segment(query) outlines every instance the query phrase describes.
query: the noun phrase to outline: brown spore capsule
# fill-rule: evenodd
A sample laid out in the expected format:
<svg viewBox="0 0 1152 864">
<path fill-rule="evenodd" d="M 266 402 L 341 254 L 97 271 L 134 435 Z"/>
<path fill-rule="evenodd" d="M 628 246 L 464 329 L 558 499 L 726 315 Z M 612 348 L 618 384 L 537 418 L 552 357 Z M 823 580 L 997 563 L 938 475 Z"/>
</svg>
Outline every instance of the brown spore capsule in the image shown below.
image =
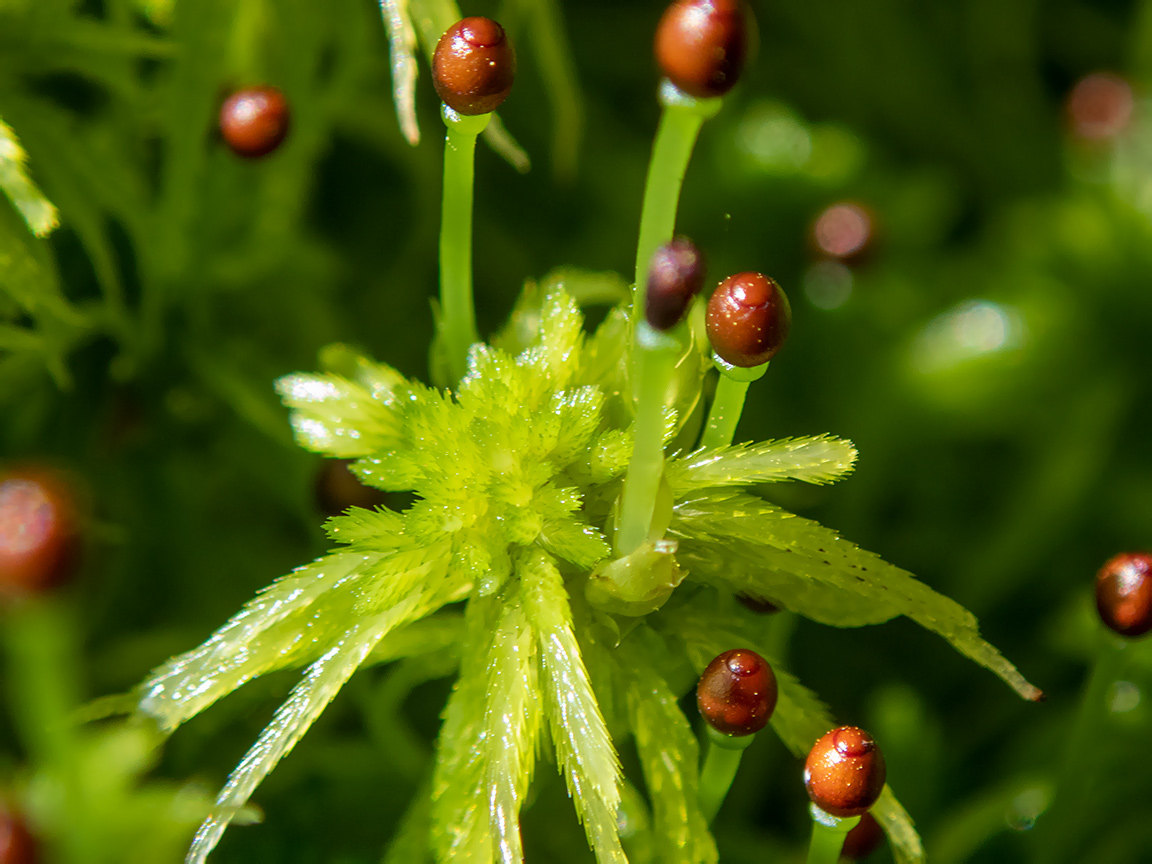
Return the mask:
<svg viewBox="0 0 1152 864">
<path fill-rule="evenodd" d="M 828 207 L 818 215 L 812 226 L 812 240 L 817 249 L 824 255 L 848 261 L 853 261 L 861 257 L 866 251 L 873 234 L 873 222 L 869 211 L 859 204 L 852 202 L 839 202 Z"/>
<path fill-rule="evenodd" d="M 840 856 L 840 861 L 858 861 L 867 857 L 877 850 L 884 839 L 884 833 L 876 819 L 867 812 L 861 815 L 860 820 L 846 835 Z"/>
<path fill-rule="evenodd" d="M 485 17 L 476 16 L 462 19 L 446 31 L 438 42 L 433 59 L 433 80 L 436 91 L 443 102 L 461 115 L 479 115 L 492 112 L 505 101 L 513 85 L 516 67 L 515 55 L 503 29 L 497 22 Z"/>
<path fill-rule="evenodd" d="M 1097 609 L 1103 623 L 1115 632 L 1126 637 L 1139 637 L 1152 630 L 1152 554 L 1145 552 L 1119 554 L 1107 561 L 1097 574 L 1095 588 Z"/>
<path fill-rule="evenodd" d="M 824 811 L 838 817 L 849 817 L 863 814 L 876 802 L 884 787 L 886 772 L 883 755 L 871 735 L 858 727 L 846 726 L 831 730 L 819 739 L 812 748 L 805 764 L 804 779 L 810 799 Z"/>
<path fill-rule="evenodd" d="M 42 593 L 56 587 L 72 575 L 78 558 L 79 538 L 75 503 L 64 481 L 47 473 L 33 469 L 20 469 L 0 474 L 0 594 L 25 595 Z"/>
<path fill-rule="evenodd" d="M 286 99 L 279 89 L 269 86 L 253 86 L 237 90 L 224 101 L 219 114 L 219 126 L 223 139 L 234 153 L 245 158 L 260 158 L 276 150 L 287 136 L 290 125 L 290 110 Z"/>
<path fill-rule="evenodd" d="M 645 314 L 647 322 L 655 329 L 665 331 L 679 323 L 692 300 L 703 286 L 705 267 L 703 255 L 688 238 L 679 237 L 657 249 L 651 260 L 645 297 Z"/>
<path fill-rule="evenodd" d="M 743 272 L 729 277 L 719 284 L 708 302 L 706 313 L 706 330 L 713 349 L 725 361 L 735 366 L 749 368 L 768 362 L 781 348 L 789 332 L 791 320 L 790 306 L 784 292 L 775 281 L 759 273 Z"/>
<path fill-rule="evenodd" d="M 0 864 L 35 864 L 39 859 L 37 854 L 35 841 L 23 819 L 0 801 Z"/>
<path fill-rule="evenodd" d="M 769 664 L 756 652 L 746 649 L 732 649 L 715 657 L 702 674 L 697 689 L 697 703 L 701 714 L 714 729 L 726 735 L 745 736 L 757 732 L 768 723 L 777 702 L 778 691 L 776 678 Z"/>
<path fill-rule="evenodd" d="M 1123 78 L 1111 72 L 1097 72 L 1084 77 L 1077 82 L 1069 93 L 1065 105 L 1065 112 L 1070 130 L 1076 137 L 1091 141 L 1105 141 L 1116 137 L 1129 126 L 1135 106 L 1135 99 L 1131 85 Z"/>
<path fill-rule="evenodd" d="M 685 93 L 698 98 L 716 97 L 727 93 L 737 82 L 745 64 L 749 48 L 749 14 L 744 3 L 739 0 L 679 0 L 668 6 L 657 27 L 654 48 L 656 59 L 664 75 Z"/>
</svg>

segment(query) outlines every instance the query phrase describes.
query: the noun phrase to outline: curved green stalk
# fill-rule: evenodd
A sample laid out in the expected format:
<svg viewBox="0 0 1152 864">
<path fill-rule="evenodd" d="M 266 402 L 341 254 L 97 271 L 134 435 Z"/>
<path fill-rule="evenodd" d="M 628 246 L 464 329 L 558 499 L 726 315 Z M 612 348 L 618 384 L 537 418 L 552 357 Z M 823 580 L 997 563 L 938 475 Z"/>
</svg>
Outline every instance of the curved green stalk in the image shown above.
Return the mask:
<svg viewBox="0 0 1152 864">
<path fill-rule="evenodd" d="M 444 105 L 442 113 L 447 129 L 445 149 L 441 228 L 439 250 L 441 316 L 439 331 L 442 349 L 446 357 L 452 385 L 458 382 L 466 372 L 468 350 L 474 342 L 479 341 L 473 304 L 472 271 L 472 230 L 474 155 L 477 137 L 487 125 L 491 115 L 465 116 Z"/>
<path fill-rule="evenodd" d="M 705 428 L 699 445 L 707 449 L 729 446 L 732 442 L 736 427 L 741 415 L 749 384 L 763 376 L 768 367 L 768 363 L 749 368 L 733 366 L 714 354 L 713 361 L 721 372 Z"/>
<path fill-rule="evenodd" d="M 668 81 L 662 81 L 659 97 L 664 106 L 647 173 L 635 269 L 636 289 L 633 308 L 633 322 L 639 321 L 643 314 L 647 272 L 650 260 L 657 247 L 672 239 L 680 191 L 692 151 L 702 123 L 720 109 L 720 98 L 700 100 L 687 96 Z"/>
<path fill-rule="evenodd" d="M 680 350 L 679 340 L 673 334 L 661 333 L 642 320 L 637 326 L 634 354 L 635 393 L 638 397 L 635 423 L 633 452 L 623 487 L 619 528 L 615 537 L 615 550 L 620 557 L 632 553 L 648 538 L 664 464 L 663 444 L 665 397 L 674 373 L 676 359 Z"/>
<path fill-rule="evenodd" d="M 860 816 L 841 818 L 827 813 L 814 804 L 809 806 L 813 824 L 813 830 L 806 864 L 838 864 L 847 833 L 859 823 Z"/>
<path fill-rule="evenodd" d="M 705 760 L 699 777 L 699 796 L 701 811 L 710 825 L 724 800 L 738 769 L 743 751 L 754 741 L 755 735 L 734 737 L 724 735 L 706 724 L 705 729 L 708 742 Z"/>
</svg>

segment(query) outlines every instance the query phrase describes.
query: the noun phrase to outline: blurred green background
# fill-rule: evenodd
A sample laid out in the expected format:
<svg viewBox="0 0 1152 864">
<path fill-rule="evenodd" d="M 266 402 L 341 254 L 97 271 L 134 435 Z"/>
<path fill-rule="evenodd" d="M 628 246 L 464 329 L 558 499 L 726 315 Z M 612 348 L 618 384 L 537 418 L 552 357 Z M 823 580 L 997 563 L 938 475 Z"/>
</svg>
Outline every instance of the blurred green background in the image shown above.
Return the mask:
<svg viewBox="0 0 1152 864">
<path fill-rule="evenodd" d="M 787 652 L 792 670 L 845 721 L 867 726 L 885 746 L 891 784 L 918 824 L 932 862 L 1152 861 L 1152 717 L 1144 694 L 1152 684 L 1152 645 L 1132 643 L 1093 723 L 1061 842 L 1045 841 L 1044 807 L 1067 752 L 1083 686 L 1102 643 L 1090 596 L 1095 569 L 1115 552 L 1152 547 L 1152 105 L 1152 3 L 1073 0 L 928 4 L 899 0 L 754 3 L 760 46 L 743 82 L 705 126 L 685 183 L 678 226 L 707 252 L 711 277 L 749 269 L 773 274 L 792 298 L 791 341 L 751 394 L 737 439 L 831 433 L 851 438 L 862 452 L 857 472 L 835 487 L 773 489 L 779 503 L 834 527 L 972 609 L 989 639 L 1049 696 L 1046 704 L 1024 704 L 997 680 L 906 620 L 850 632 L 796 620 Z M 425 66 L 416 95 L 423 141 L 412 149 L 396 128 L 385 30 L 372 0 L 179 0 L 170 23 L 156 2 L 0 0 L 0 114 L 28 150 L 31 175 L 60 210 L 61 228 L 37 241 L 5 201 L 0 214 L 0 322 L 36 337 L 0 346 L 0 459 L 68 470 L 88 506 L 85 569 L 62 601 L 71 610 L 82 699 L 127 691 L 159 662 L 200 642 L 259 587 L 326 550 L 315 490 L 321 462 L 295 446 L 271 384 L 278 375 L 314 367 L 319 348 L 336 340 L 355 344 L 407 374 L 425 378 L 435 288 L 442 128 Z M 483 145 L 477 159 L 475 279 L 482 333 L 498 327 L 523 283 L 559 265 L 630 271 L 646 163 L 659 112 L 650 43 L 663 3 L 511 1 L 464 5 L 464 13 L 499 16 L 518 45 L 519 79 L 500 116 L 534 162 L 521 174 Z M 420 778 L 449 682 L 409 680 L 386 667 L 360 672 L 288 760 L 256 792 L 265 825 L 230 829 L 213 861 L 377 862 Z M 798 764 L 767 737 L 752 748 L 716 826 L 724 863 L 802 860 L 808 820 Z M 293 678 L 275 676 L 251 684 L 180 731 L 164 746 L 159 775 L 214 790 L 267 721 Z M 231 88 L 259 81 L 281 86 L 292 106 L 292 132 L 281 150 L 259 162 L 240 161 L 217 138 L 214 113 Z M 523 818 L 530 861 L 590 861 L 563 793 L 546 784 Z M 821 252 L 812 224 L 828 205 L 856 201 L 873 225 L 866 251 L 843 262 Z M 21 707 L 7 699 L 0 711 L 0 787 L 21 785 L 37 769 L 17 731 Z M 568 59 L 542 35 L 550 13 L 559 15 L 580 90 L 575 102 L 554 77 Z M 1087 109 L 1067 97 L 1082 77 L 1107 69 L 1118 76 Z"/>
</svg>

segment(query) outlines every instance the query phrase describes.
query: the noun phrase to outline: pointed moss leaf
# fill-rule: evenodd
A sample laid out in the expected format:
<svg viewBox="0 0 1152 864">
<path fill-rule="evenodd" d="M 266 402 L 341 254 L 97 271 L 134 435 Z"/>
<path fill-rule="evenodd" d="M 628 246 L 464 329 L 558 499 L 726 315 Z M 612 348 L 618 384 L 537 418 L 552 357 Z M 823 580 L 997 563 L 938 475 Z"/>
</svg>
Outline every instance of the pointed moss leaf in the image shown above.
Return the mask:
<svg viewBox="0 0 1152 864">
<path fill-rule="evenodd" d="M 296 744 L 384 634 L 404 616 L 407 610 L 395 609 L 375 617 L 360 620 L 319 659 L 313 663 L 253 746 L 233 771 L 217 798 L 213 811 L 200 827 L 187 856 L 187 864 L 202 864 L 236 814 L 247 802 L 257 785 Z"/>
<path fill-rule="evenodd" d="M 490 829 L 496 860 L 504 864 L 521 864 L 523 856 L 520 839 L 519 813 L 532 775 L 538 737 L 542 726 L 543 714 L 539 695 L 535 635 L 518 601 L 514 599 L 505 605 L 503 616 L 494 636 L 488 658 L 485 713 L 479 741 L 485 769 L 483 784 L 475 790 L 474 807 L 489 810 Z"/>
<path fill-rule="evenodd" d="M 926 857 L 921 840 L 909 815 L 896 798 L 889 786 L 885 785 L 879 798 L 870 811 L 882 827 L 888 838 L 896 864 L 924 864 Z"/>
<path fill-rule="evenodd" d="M 394 404 L 394 393 L 374 394 L 362 386 L 339 376 L 294 374 L 278 379 L 276 388 L 286 406 L 292 409 L 292 424 L 298 443 L 306 449 L 337 457 L 361 457 L 395 446 L 401 429 L 399 413 Z"/>
<path fill-rule="evenodd" d="M 570 266 L 561 266 L 549 271 L 541 281 L 541 289 L 546 295 L 561 289 L 576 302 L 577 306 L 604 305 L 614 306 L 630 300 L 630 286 L 620 274 L 614 271 L 593 271 Z"/>
<path fill-rule="evenodd" d="M 653 833 L 661 861 L 674 861 L 686 864 L 716 864 L 718 854 L 705 818 L 699 806 L 698 777 L 699 752 L 697 742 L 673 692 L 658 672 L 656 666 L 642 650 L 631 646 L 620 649 L 618 673 L 627 681 L 627 708 L 652 807 Z"/>
<path fill-rule="evenodd" d="M 12 129 L 0 119 L 0 187 L 22 216 L 32 233 L 39 237 L 45 237 L 59 225 L 59 219 L 56 209 L 31 180 L 26 171 L 26 155 Z"/>
<path fill-rule="evenodd" d="M 552 560 L 541 551 L 527 552 L 519 568 L 525 613 L 538 635 L 544 703 L 558 764 L 565 775 L 569 790 L 599 864 L 627 864 L 617 834 L 617 813 L 620 801 L 620 764 L 593 691 L 574 633 L 571 609 L 562 577 Z"/>
<path fill-rule="evenodd" d="M 704 581 L 734 592 L 769 597 L 782 606 L 819 622 L 839 626 L 859 626 L 884 622 L 899 613 L 882 597 L 861 603 L 858 591 L 845 592 L 836 590 L 842 580 L 836 576 L 831 557 L 819 551 L 824 545 L 811 543 L 805 532 L 808 522 L 752 496 L 729 492 L 698 494 L 676 504 L 668 535 L 679 540 L 678 561 L 689 571 L 689 580 Z"/>
<path fill-rule="evenodd" d="M 537 541 L 549 552 L 583 570 L 590 570 L 607 557 L 611 551 L 610 546 L 599 530 L 574 518 L 545 519 Z"/>
<path fill-rule="evenodd" d="M 541 316 L 540 340 L 517 358 L 518 363 L 535 366 L 546 372 L 554 388 L 558 390 L 568 387 L 579 362 L 579 354 L 583 341 L 583 318 L 574 300 L 562 291 L 557 291 L 545 297 L 542 309 Z"/>
<path fill-rule="evenodd" d="M 410 145 L 417 146 L 420 136 L 415 107 L 415 95 L 418 70 L 415 55 L 417 45 L 415 30 L 409 18 L 408 0 L 380 0 L 381 11 L 388 35 L 393 89 L 393 98 L 401 131 Z"/>
<path fill-rule="evenodd" d="M 375 551 L 384 551 L 396 548 L 409 542 L 404 534 L 404 518 L 402 514 L 382 507 L 370 510 L 358 507 L 350 507 L 344 514 L 329 518 L 323 525 L 326 534 L 334 541 L 347 544 L 358 543 Z"/>
<path fill-rule="evenodd" d="M 343 343 L 334 343 L 325 346 L 319 351 L 318 360 L 323 372 L 334 374 L 360 385 L 376 398 L 382 401 L 387 401 L 393 392 L 404 387 L 406 380 L 393 368 L 385 364 L 376 362 L 359 351 Z"/>
<path fill-rule="evenodd" d="M 461 655 L 461 669 L 444 711 L 444 722 L 436 742 L 436 758 L 432 786 L 432 822 L 431 845 L 439 862 L 490 862 L 493 856 L 488 806 L 474 807 L 473 792 L 483 784 L 485 771 L 478 745 L 484 719 L 487 684 L 486 665 L 492 638 L 501 610 L 498 596 L 470 599 L 465 611 L 466 633 Z"/>
<path fill-rule="evenodd" d="M 464 615 L 446 611 L 411 623 L 391 631 L 378 643 L 364 664 L 385 663 L 400 659 L 435 653 L 450 649 L 458 650 L 465 637 Z"/>
<path fill-rule="evenodd" d="M 612 310 L 587 341 L 581 355 L 579 369 L 575 380 L 579 383 L 601 386 L 606 395 L 618 395 L 623 392 L 627 379 L 626 358 L 630 335 L 628 306 L 618 306 Z"/>
<path fill-rule="evenodd" d="M 678 497 L 699 489 L 790 480 L 798 480 L 818 484 L 832 482 L 850 472 L 856 457 L 856 451 L 850 442 L 826 436 L 807 437 L 697 451 L 687 456 L 669 461 L 666 471 L 669 482 Z"/>
<path fill-rule="evenodd" d="M 604 397 L 596 387 L 581 387 L 576 389 L 559 392 L 552 397 L 549 414 L 558 418 L 558 436 L 547 458 L 560 470 L 568 465 L 589 446 L 600 422 Z"/>
<path fill-rule="evenodd" d="M 677 503 L 671 534 L 684 537 L 679 556 L 692 572 L 696 563 L 700 575 L 739 591 L 777 599 L 787 608 L 826 624 L 849 626 L 878 622 L 901 613 L 948 640 L 959 652 L 994 672 L 1026 699 L 1035 700 L 1041 695 L 995 648 L 980 637 L 975 617 L 960 605 L 923 584 L 911 574 L 840 538 L 834 531 L 743 494 L 712 494 Z M 730 559 L 739 559 L 745 567 L 726 570 L 717 566 L 717 551 L 727 548 Z M 759 571 L 748 566 L 761 561 Z"/>
<path fill-rule="evenodd" d="M 440 578 L 447 563 L 445 544 L 404 554 L 367 554 L 352 551 L 333 554 L 299 569 L 267 587 L 201 646 L 174 658 L 153 672 L 140 687 L 139 710 L 155 718 L 163 730 L 170 731 L 254 677 L 314 660 L 367 612 L 376 613 L 386 606 L 413 599 L 416 615 L 426 614 L 453 598 L 445 593 L 450 584 L 441 578 L 433 580 L 436 589 L 425 594 L 419 590 L 420 582 L 432 572 Z M 316 603 L 323 596 L 323 614 L 317 614 Z"/>
</svg>

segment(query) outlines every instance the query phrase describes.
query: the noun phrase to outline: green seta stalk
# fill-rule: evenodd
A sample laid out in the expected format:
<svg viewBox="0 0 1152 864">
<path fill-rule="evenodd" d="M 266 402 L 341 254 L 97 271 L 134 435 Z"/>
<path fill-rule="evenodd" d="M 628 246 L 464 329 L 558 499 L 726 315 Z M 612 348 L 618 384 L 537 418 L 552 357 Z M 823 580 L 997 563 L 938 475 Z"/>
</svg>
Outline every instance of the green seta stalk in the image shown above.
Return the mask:
<svg viewBox="0 0 1152 864">
<path fill-rule="evenodd" d="M 661 81 L 658 97 L 663 109 L 647 172 L 635 266 L 636 292 L 633 305 L 633 323 L 639 321 L 645 307 L 645 279 L 648 265 L 657 248 L 672 239 L 680 193 L 689 160 L 702 124 L 718 112 L 722 104 L 722 98 L 697 99 L 685 93 L 669 80 Z"/>
<path fill-rule="evenodd" d="M 471 115 L 461 114 L 445 104 L 442 108 L 442 114 L 447 130 L 445 148 L 441 230 L 439 243 L 440 295 L 441 312 L 439 336 L 451 382 L 457 383 L 466 372 L 468 350 L 479 339 L 474 312 L 472 274 L 472 232 L 474 155 L 477 138 L 488 124 L 491 114 Z"/>
<path fill-rule="evenodd" d="M 706 820 L 711 824 L 719 810 L 730 788 L 740 764 L 743 752 L 755 739 L 754 735 L 735 737 L 723 734 L 706 724 L 705 729 L 707 744 L 705 759 L 699 776 L 699 798 L 701 810 Z"/>
<path fill-rule="evenodd" d="M 725 447 L 732 443 L 736 427 L 740 418 L 750 383 L 760 379 L 767 372 L 768 362 L 747 369 L 729 363 L 714 352 L 713 361 L 720 374 L 713 400 L 699 446 L 707 449 Z"/>
<path fill-rule="evenodd" d="M 806 864 L 837 864 L 847 836 L 860 820 L 860 816 L 839 817 L 829 814 L 813 803 L 809 807 L 813 828 Z"/>
</svg>

